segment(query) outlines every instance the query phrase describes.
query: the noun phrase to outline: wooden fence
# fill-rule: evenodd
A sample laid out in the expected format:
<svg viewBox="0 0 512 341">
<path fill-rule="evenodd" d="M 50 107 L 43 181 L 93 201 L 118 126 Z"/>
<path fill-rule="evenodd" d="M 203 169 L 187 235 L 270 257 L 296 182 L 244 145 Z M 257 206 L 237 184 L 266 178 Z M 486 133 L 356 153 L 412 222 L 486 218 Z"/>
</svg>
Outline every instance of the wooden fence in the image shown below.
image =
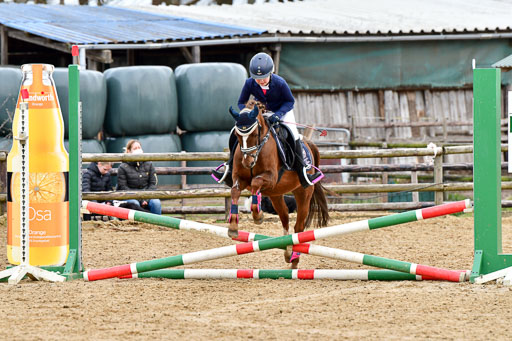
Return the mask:
<svg viewBox="0 0 512 341">
<path fill-rule="evenodd" d="M 415 156 L 432 157 L 432 163 L 404 164 L 346 165 L 330 165 L 322 166 L 322 170 L 328 174 L 338 174 L 343 172 L 352 174 L 374 172 L 381 173 L 382 184 L 325 184 L 326 188 L 340 195 L 345 194 L 412 192 L 412 202 L 402 203 L 392 203 L 330 204 L 330 209 L 336 211 L 412 209 L 443 203 L 445 192 L 468 192 L 473 190 L 473 182 L 444 182 L 444 171 L 471 171 L 473 165 L 468 163 L 454 164 L 443 164 L 443 156 L 451 154 L 465 154 L 472 153 L 473 145 L 429 148 L 405 148 L 370 150 L 353 150 L 325 151 L 321 152 L 321 159 L 387 158 L 394 157 L 408 157 Z M 87 200 L 116 200 L 157 198 L 162 199 L 209 198 L 226 198 L 225 203 L 229 206 L 230 189 L 221 185 L 209 185 L 208 188 L 183 188 L 174 190 L 134 191 L 93 192 L 82 193 L 82 199 Z M 226 161 L 230 155 L 226 152 L 198 153 L 148 153 L 136 155 L 116 153 L 94 154 L 82 154 L 83 162 L 109 161 L 113 162 L 136 161 Z M 186 175 L 209 174 L 210 168 L 206 167 L 157 167 L 157 174 L 176 175 Z M 226 207 L 207 207 L 163 207 L 163 213 L 218 213 L 225 212 Z M 7 179 L 6 172 L 6 163 L 7 153 L 0 151 L 0 180 L 0 202 L 5 203 L 7 199 L 5 179 Z M 389 172 L 410 172 L 411 183 L 393 184 L 387 184 Z M 434 202 L 419 202 L 419 193 L 424 191 L 435 192 Z M 418 183 L 418 172 L 432 172 L 433 182 L 423 183 Z M 512 189 L 512 182 L 502 182 L 502 189 L 507 190 Z M 250 192 L 244 191 L 242 196 L 250 196 Z M 502 206 L 510 206 L 510 202 L 504 201 Z M 507 151 L 507 145 L 502 145 L 502 151 Z M 508 163 L 503 163 L 502 168 L 506 169 Z"/>
</svg>

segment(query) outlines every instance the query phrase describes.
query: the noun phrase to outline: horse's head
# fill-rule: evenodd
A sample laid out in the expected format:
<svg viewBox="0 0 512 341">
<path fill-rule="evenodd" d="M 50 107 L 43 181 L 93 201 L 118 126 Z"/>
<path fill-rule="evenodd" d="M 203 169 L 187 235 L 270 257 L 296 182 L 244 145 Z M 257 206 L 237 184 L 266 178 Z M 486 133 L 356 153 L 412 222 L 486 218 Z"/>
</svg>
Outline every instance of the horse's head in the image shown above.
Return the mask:
<svg viewBox="0 0 512 341">
<path fill-rule="evenodd" d="M 229 112 L 236 121 L 234 129 L 242 152 L 244 156 L 242 161 L 242 165 L 247 168 L 253 168 L 256 163 L 262 147 L 268 139 L 268 128 L 265 124 L 264 118 L 261 114 L 264 110 L 262 105 L 255 101 L 252 100 L 247 103 L 245 108 L 239 113 L 235 111 L 231 106 Z"/>
</svg>

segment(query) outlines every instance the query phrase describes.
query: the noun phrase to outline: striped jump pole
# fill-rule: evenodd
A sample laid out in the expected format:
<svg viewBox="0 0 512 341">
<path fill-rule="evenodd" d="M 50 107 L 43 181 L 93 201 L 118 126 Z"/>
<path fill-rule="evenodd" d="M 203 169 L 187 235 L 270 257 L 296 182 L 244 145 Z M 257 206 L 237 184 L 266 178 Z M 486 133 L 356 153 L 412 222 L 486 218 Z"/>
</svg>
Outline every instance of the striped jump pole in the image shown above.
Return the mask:
<svg viewBox="0 0 512 341">
<path fill-rule="evenodd" d="M 82 207 L 92 213 L 115 217 L 122 219 L 146 223 L 155 225 L 168 227 L 179 230 L 193 230 L 211 233 L 221 237 L 227 238 L 243 242 L 270 238 L 268 236 L 256 234 L 239 230 L 236 238 L 229 237 L 228 232 L 228 228 L 219 226 L 206 224 L 172 217 L 123 208 L 84 200 L 82 203 Z"/>
<path fill-rule="evenodd" d="M 451 270 L 435 267 L 412 263 L 381 257 L 363 254 L 361 253 L 326 247 L 307 243 L 293 245 L 293 251 L 303 253 L 361 264 L 392 270 L 414 275 L 420 275 L 427 279 L 447 280 L 451 281 L 460 282 L 468 280 L 471 272 L 470 270 Z"/>
<path fill-rule="evenodd" d="M 112 278 L 166 268 L 184 265 L 254 252 L 277 248 L 283 248 L 289 245 L 295 245 L 338 235 L 360 231 L 370 230 L 450 214 L 460 212 L 471 206 L 469 199 L 451 203 L 418 210 L 405 212 L 377 218 L 297 233 L 288 235 L 206 250 L 152 260 L 101 269 L 86 270 L 83 275 L 85 280 L 89 281 Z M 465 272 L 449 270 L 440 271 L 433 274 L 429 273 L 421 273 L 427 268 L 410 266 L 410 271 L 415 271 L 417 275 L 425 275 L 430 276 L 434 279 L 453 281 L 465 281 Z"/>
<path fill-rule="evenodd" d="M 293 251 L 318 256 L 330 258 L 349 262 L 372 266 L 380 268 L 402 272 L 413 275 L 417 273 L 417 268 L 420 267 L 419 271 L 430 278 L 438 276 L 447 271 L 451 274 L 451 270 L 411 263 L 392 259 L 332 248 L 307 243 L 299 244 L 293 246 Z M 143 222 L 180 229 L 203 231 L 210 232 L 222 237 L 231 238 L 228 235 L 228 228 L 189 221 L 144 212 L 84 201 L 83 207 L 94 213 L 105 215 L 112 215 L 124 219 Z M 260 240 L 272 238 L 265 235 L 251 233 L 244 231 L 239 231 L 239 236 L 234 240 L 245 241 Z"/>
<path fill-rule="evenodd" d="M 116 217 L 122 219 L 158 225 L 180 230 L 193 230 L 212 233 L 218 236 L 243 242 L 256 241 L 271 238 L 268 236 L 239 230 L 236 238 L 229 237 L 228 232 L 228 228 L 191 221 L 124 208 L 117 207 L 84 200 L 82 203 L 82 207 L 92 213 Z M 446 215 L 461 212 L 465 209 L 471 207 L 470 199 L 454 202 L 427 208 L 409 211 L 352 223 L 339 225 L 321 229 L 338 228 L 349 225 L 354 224 L 353 231 L 346 231 L 349 233 L 367 230 L 371 230 L 394 225 Z"/>
<path fill-rule="evenodd" d="M 162 269 L 124 276 L 121 278 L 156 278 L 179 279 L 296 279 L 311 280 L 316 279 L 345 280 L 378 280 L 383 281 L 416 280 L 428 279 L 420 276 L 389 270 L 346 270 L 316 269 L 312 270 L 290 269 L 209 269 Z"/>
</svg>

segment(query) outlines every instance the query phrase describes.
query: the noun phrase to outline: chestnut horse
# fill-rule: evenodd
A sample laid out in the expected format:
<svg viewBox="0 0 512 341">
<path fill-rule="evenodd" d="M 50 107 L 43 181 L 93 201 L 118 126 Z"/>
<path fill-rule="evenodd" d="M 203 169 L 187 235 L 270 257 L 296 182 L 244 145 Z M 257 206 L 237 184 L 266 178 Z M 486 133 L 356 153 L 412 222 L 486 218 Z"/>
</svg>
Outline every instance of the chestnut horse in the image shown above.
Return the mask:
<svg viewBox="0 0 512 341">
<path fill-rule="evenodd" d="M 232 177 L 233 183 L 231 194 L 232 203 L 231 212 L 228 219 L 230 236 L 235 238 L 238 234 L 238 204 L 241 193 L 245 188 L 252 192 L 252 202 L 251 209 L 254 222 L 260 224 L 263 218 L 263 212 L 261 208 L 261 194 L 269 197 L 282 223 L 284 236 L 288 234 L 289 226 L 289 214 L 284 198 L 284 193 L 293 192 L 297 205 L 297 216 L 294 228 L 295 233 L 304 231 L 316 217 L 318 227 L 327 226 L 329 216 L 324 188 L 319 182 L 307 188 L 303 188 L 295 171 L 285 169 L 278 153 L 275 137 L 271 134 L 269 122 L 263 117 L 264 105 L 251 99 L 246 105 L 246 108 L 239 113 L 230 108 L 230 112 L 236 121 L 234 132 L 238 140 L 238 146 L 234 152 Z M 292 268 L 297 268 L 299 260 L 297 254 L 292 252 L 292 245 L 285 250 L 285 261 L 292 264 Z M 317 147 L 308 140 L 306 144 L 313 158 L 313 165 L 318 168 L 319 164 L 319 152 Z M 312 166 L 309 172 L 315 171 Z"/>
</svg>

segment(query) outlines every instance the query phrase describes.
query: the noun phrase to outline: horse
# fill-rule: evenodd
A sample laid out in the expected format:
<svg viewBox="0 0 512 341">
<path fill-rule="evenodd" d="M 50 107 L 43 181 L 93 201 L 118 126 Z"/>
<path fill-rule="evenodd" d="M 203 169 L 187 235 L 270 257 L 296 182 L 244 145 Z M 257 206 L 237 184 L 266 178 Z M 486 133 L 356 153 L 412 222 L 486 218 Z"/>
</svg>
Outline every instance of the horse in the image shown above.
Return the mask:
<svg viewBox="0 0 512 341">
<path fill-rule="evenodd" d="M 238 204 L 241 193 L 244 189 L 250 190 L 252 194 L 251 210 L 253 219 L 256 224 L 261 224 L 263 220 L 263 212 L 261 208 L 261 195 L 269 197 L 275 210 L 279 216 L 283 229 L 283 235 L 289 234 L 289 213 L 283 195 L 292 191 L 297 204 L 297 216 L 294 228 L 295 233 L 304 231 L 316 217 L 316 223 L 318 227 L 326 226 L 329 220 L 328 206 L 323 185 L 319 182 L 306 188 L 302 186 L 295 171 L 285 169 L 283 162 L 279 156 L 275 136 L 270 132 L 274 128 L 264 116 L 265 107 L 262 103 L 250 100 L 240 114 L 230 107 L 230 112 L 236 122 L 234 129 L 238 144 L 233 156 L 233 161 L 231 197 L 232 203 L 228 220 L 229 226 L 229 235 L 233 238 L 238 237 Z M 285 262 L 291 263 L 292 269 L 297 269 L 299 260 L 299 254 L 292 252 L 292 246 L 288 246 L 284 254 Z M 313 158 L 312 164 L 318 169 L 320 157 L 318 149 L 312 141 L 305 141 L 306 146 Z M 314 166 L 307 172 L 314 172 Z"/>
</svg>

